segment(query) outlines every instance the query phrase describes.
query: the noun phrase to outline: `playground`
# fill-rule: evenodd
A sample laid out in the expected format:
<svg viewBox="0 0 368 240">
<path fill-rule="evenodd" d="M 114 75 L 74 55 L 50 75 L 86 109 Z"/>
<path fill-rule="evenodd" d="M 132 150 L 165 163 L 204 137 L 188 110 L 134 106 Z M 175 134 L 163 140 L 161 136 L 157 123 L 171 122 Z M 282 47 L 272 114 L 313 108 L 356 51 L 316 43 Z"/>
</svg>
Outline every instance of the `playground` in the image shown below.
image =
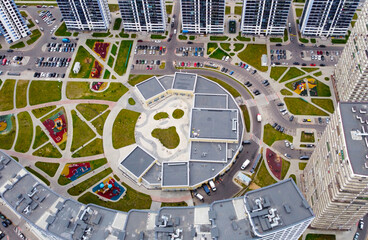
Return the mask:
<svg viewBox="0 0 368 240">
<path fill-rule="evenodd" d="M 266 151 L 266 157 L 269 168 L 275 177 L 281 180 L 282 159 L 282 158 L 270 149 L 268 148 Z"/>
<path fill-rule="evenodd" d="M 101 76 L 101 74 L 103 70 L 103 66 L 96 60 L 95 59 L 92 70 L 91 71 L 90 77 L 93 78 L 100 78 Z"/>
<path fill-rule="evenodd" d="M 98 42 L 97 41 L 94 45 L 93 51 L 100 56 L 101 56 L 102 59 L 105 60 L 107 55 L 110 44 L 111 43 Z"/>
<path fill-rule="evenodd" d="M 310 96 L 318 96 L 317 87 L 317 81 L 313 78 L 309 78 L 307 79 L 309 91 L 310 92 Z"/>
<path fill-rule="evenodd" d="M 43 124 L 46 128 L 48 131 L 50 136 L 54 141 L 55 143 L 59 145 L 67 140 L 67 124 L 63 110 L 61 110 L 55 114 L 48 119 L 43 122 Z"/>
<path fill-rule="evenodd" d="M 108 177 L 100 183 L 94 187 L 93 187 L 92 191 L 102 197 L 106 198 L 110 200 L 116 201 L 122 196 L 125 191 L 125 188 L 118 184 L 113 177 Z"/>
<path fill-rule="evenodd" d="M 86 162 L 82 163 L 76 163 L 66 164 L 61 174 L 62 175 L 69 179 L 69 180 L 74 181 L 83 175 L 91 171 L 91 167 L 89 162 Z"/>
<path fill-rule="evenodd" d="M 106 82 L 92 82 L 91 87 L 92 91 L 98 92 L 102 92 L 107 89 L 108 83 Z"/>
<path fill-rule="evenodd" d="M 293 91 L 299 95 L 302 96 L 307 96 L 308 94 L 307 90 L 307 86 L 304 80 L 300 80 L 292 83 L 293 87 Z"/>
<path fill-rule="evenodd" d="M 0 116 L 0 134 L 6 134 L 11 131 L 12 127 L 11 114 L 7 115 Z"/>
</svg>

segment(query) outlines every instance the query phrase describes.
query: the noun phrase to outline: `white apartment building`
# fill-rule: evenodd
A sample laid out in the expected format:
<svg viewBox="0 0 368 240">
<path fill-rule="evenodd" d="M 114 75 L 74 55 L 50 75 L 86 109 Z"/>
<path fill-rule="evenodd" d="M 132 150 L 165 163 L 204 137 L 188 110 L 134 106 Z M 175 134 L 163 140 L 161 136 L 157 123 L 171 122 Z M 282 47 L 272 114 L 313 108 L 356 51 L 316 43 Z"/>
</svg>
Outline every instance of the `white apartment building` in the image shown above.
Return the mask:
<svg viewBox="0 0 368 240">
<path fill-rule="evenodd" d="M 340 102 L 335 112 L 332 116 L 330 122 L 327 126 L 301 177 L 302 191 L 313 210 L 316 216 L 311 225 L 314 228 L 333 230 L 350 230 L 368 211 L 368 113 L 368 102 Z"/>
<path fill-rule="evenodd" d="M 12 43 L 31 34 L 31 33 L 19 11 L 18 8 L 13 0 L 0 0 L 0 32 L 5 38 L 8 43 Z"/>
<path fill-rule="evenodd" d="M 368 5 L 366 2 L 363 8 L 358 12 L 358 19 L 347 43 L 345 46 L 334 73 L 334 84 L 337 90 L 337 98 L 341 101 L 351 101 L 355 102 L 364 101 L 368 101 L 368 39 L 367 41 L 368 32 L 366 24 L 368 20 Z"/>
<path fill-rule="evenodd" d="M 94 31 L 99 30 L 103 31 L 107 30 L 111 21 L 111 16 L 107 0 L 57 0 L 57 3 L 61 12 L 63 19 L 66 24 L 67 28 L 73 30 L 83 30 Z"/>
</svg>

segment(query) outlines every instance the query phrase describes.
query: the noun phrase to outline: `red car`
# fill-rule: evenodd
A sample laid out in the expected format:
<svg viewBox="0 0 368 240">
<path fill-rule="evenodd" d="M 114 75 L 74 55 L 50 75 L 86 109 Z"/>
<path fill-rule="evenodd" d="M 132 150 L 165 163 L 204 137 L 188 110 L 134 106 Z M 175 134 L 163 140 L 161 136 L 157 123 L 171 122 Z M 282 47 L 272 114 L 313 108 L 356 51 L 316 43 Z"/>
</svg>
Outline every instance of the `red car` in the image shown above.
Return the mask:
<svg viewBox="0 0 368 240">
<path fill-rule="evenodd" d="M 194 63 L 194 67 L 197 67 L 197 63 Z"/>
<path fill-rule="evenodd" d="M 181 64 L 182 68 L 185 64 L 183 61 Z"/>
<path fill-rule="evenodd" d="M 310 66 L 316 66 L 316 64 L 312 63 L 311 62 Z"/>
</svg>

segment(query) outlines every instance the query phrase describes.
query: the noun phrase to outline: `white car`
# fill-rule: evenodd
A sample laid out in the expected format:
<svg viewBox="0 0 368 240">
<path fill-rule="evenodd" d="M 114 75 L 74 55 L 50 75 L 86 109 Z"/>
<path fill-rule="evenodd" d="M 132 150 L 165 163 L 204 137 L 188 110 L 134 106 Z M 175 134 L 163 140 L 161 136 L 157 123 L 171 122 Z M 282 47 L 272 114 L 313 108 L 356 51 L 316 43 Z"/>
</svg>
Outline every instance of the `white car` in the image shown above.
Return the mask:
<svg viewBox="0 0 368 240">
<path fill-rule="evenodd" d="M 289 154 L 285 153 L 284 155 L 285 157 L 290 159 L 291 157 Z"/>
<path fill-rule="evenodd" d="M 285 142 L 285 146 L 288 147 L 290 146 L 290 144 L 287 140 L 283 141 Z"/>
<path fill-rule="evenodd" d="M 241 170 L 243 170 L 250 164 L 250 160 L 248 159 L 247 158 L 241 166 Z"/>
</svg>

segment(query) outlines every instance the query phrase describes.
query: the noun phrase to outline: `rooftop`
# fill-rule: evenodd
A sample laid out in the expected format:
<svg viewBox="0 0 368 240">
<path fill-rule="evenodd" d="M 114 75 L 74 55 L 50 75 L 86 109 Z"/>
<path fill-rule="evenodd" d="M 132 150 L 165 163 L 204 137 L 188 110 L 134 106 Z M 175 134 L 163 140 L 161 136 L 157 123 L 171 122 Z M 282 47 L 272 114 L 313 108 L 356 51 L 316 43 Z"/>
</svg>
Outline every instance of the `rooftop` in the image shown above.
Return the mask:
<svg viewBox="0 0 368 240">
<path fill-rule="evenodd" d="M 188 186 L 188 162 L 171 162 L 173 163 L 168 162 L 164 162 L 162 165 L 162 186 Z"/>
<path fill-rule="evenodd" d="M 339 107 L 341 114 L 343 128 L 348 154 L 349 159 L 354 173 L 357 174 L 367 176 L 368 174 L 368 112 L 368 103 L 354 103 L 340 102 Z M 347 157 L 342 152 L 342 158 Z"/>
<path fill-rule="evenodd" d="M 206 142 L 201 142 L 191 141 L 190 156 L 190 160 L 208 161 L 221 162 L 226 162 L 227 160 L 227 148 L 226 143 Z"/>
<path fill-rule="evenodd" d="M 227 104 L 228 95 L 224 94 L 219 95 L 205 94 L 195 94 L 194 103 L 194 107 L 197 108 L 214 108 L 225 109 L 228 107 Z"/>
<path fill-rule="evenodd" d="M 197 75 L 195 74 L 190 73 L 186 73 L 176 72 L 174 78 L 174 80 L 172 88 L 175 89 L 186 90 L 190 91 L 194 91 Z"/>
<path fill-rule="evenodd" d="M 159 77 L 158 80 L 166 90 L 171 89 L 173 82 L 174 77 L 172 76 L 161 76 L 163 77 Z"/>
<path fill-rule="evenodd" d="M 135 176 L 138 178 L 154 163 L 155 159 L 153 156 L 152 156 L 139 146 L 137 146 L 128 156 L 124 158 L 124 159 L 120 164 L 126 168 L 128 170 Z"/>
<path fill-rule="evenodd" d="M 146 100 L 147 100 L 165 91 L 167 91 L 166 90 L 157 79 L 155 76 L 154 76 L 136 85 L 139 91 L 145 99 Z"/>
</svg>

